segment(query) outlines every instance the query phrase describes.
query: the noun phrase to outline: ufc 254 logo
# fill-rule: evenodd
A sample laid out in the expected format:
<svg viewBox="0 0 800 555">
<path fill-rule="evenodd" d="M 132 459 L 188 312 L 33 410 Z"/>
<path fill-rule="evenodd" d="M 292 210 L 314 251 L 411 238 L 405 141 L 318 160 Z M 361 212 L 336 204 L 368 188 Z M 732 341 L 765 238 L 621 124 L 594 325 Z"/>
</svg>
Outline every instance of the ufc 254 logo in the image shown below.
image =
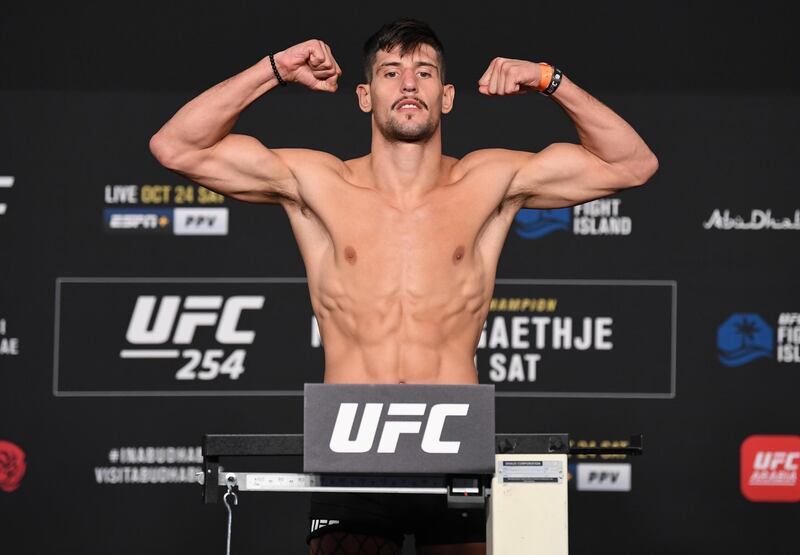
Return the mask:
<svg viewBox="0 0 800 555">
<path fill-rule="evenodd" d="M 192 345 L 198 328 L 211 328 L 216 342 L 223 346 L 252 344 L 255 338 L 255 331 L 238 328 L 243 311 L 262 309 L 265 301 L 265 296 L 246 296 L 190 295 L 185 297 L 169 295 L 161 297 L 142 295 L 137 298 L 125 336 L 128 343 L 139 348 L 121 350 L 120 357 L 126 359 L 159 359 L 182 358 L 188 362 L 176 372 L 175 378 L 179 380 L 210 380 L 226 375 L 235 381 L 244 371 L 246 350 L 239 348 L 229 352 L 223 349 L 174 348 Z"/>
<path fill-rule="evenodd" d="M 459 453 L 461 441 L 442 441 L 441 437 L 447 418 L 453 416 L 466 416 L 469 410 L 469 403 L 455 404 L 441 403 L 432 405 L 425 421 L 425 428 L 422 432 L 423 420 L 384 420 L 376 453 L 395 453 L 400 434 L 419 435 L 422 430 L 421 449 L 427 453 L 438 454 Z M 331 450 L 337 453 L 365 453 L 370 451 L 373 447 L 381 419 L 384 403 L 366 403 L 355 439 L 351 439 L 355 419 L 359 403 L 341 403 L 329 444 Z M 426 414 L 427 403 L 389 403 L 387 416 L 422 417 Z"/>
</svg>

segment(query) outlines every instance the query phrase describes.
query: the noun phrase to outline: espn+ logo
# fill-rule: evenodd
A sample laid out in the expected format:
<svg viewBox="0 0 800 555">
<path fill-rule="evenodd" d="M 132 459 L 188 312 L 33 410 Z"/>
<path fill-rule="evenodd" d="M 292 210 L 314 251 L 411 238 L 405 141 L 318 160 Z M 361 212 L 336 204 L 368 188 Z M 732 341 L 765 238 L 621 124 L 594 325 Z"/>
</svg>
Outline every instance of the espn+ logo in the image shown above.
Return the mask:
<svg viewBox="0 0 800 555">
<path fill-rule="evenodd" d="M 152 295 L 139 295 L 136 301 L 125 336 L 128 343 L 139 348 L 123 349 L 119 356 L 124 359 L 163 359 L 182 358 L 188 361 L 175 373 L 176 380 L 212 380 L 224 375 L 235 381 L 245 370 L 246 350 L 241 348 L 232 350 L 205 348 L 179 348 L 185 346 L 193 345 L 198 329 L 210 328 L 217 343 L 224 346 L 252 344 L 255 338 L 255 331 L 239 329 L 239 323 L 244 311 L 259 310 L 264 306 L 265 297 L 260 295 L 238 295 L 225 298 L 220 295 L 191 295 L 184 297 L 176 295 L 165 295 L 160 298 Z"/>
<path fill-rule="evenodd" d="M 800 481 L 798 481 L 798 470 L 800 470 L 800 436 L 783 435 L 754 435 L 749 437 L 742 443 L 740 451 L 740 487 L 745 499 L 756 502 L 800 502 Z"/>
<path fill-rule="evenodd" d="M 453 416 L 467 416 L 469 409 L 469 403 L 439 403 L 432 405 L 426 420 L 421 419 L 407 420 L 384 420 L 376 453 L 395 453 L 399 439 L 402 434 L 419 435 L 425 423 L 420 445 L 424 452 L 434 454 L 455 454 L 459 452 L 461 441 L 442 441 L 441 437 L 447 418 Z M 337 453 L 366 453 L 372 450 L 381 420 L 384 403 L 366 403 L 355 439 L 351 439 L 359 403 L 341 403 L 329 444 L 330 449 Z M 426 414 L 427 403 L 389 403 L 387 416 L 422 417 Z"/>
</svg>

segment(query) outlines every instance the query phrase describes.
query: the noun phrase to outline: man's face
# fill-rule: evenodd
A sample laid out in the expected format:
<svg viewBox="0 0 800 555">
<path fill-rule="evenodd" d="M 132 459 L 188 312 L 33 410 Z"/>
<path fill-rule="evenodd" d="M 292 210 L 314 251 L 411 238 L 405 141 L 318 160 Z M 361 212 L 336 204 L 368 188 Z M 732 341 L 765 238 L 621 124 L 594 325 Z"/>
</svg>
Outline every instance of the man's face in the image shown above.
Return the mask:
<svg viewBox="0 0 800 555">
<path fill-rule="evenodd" d="M 440 123 L 441 114 L 449 112 L 452 106 L 453 85 L 442 85 L 439 60 L 435 49 L 424 43 L 419 48 L 401 57 L 399 46 L 388 52 L 378 50 L 373 68 L 372 82 L 369 86 L 360 85 L 358 93 L 362 110 L 372 112 L 375 123 L 382 134 L 389 140 L 409 142 L 424 141 L 434 134 Z"/>
</svg>

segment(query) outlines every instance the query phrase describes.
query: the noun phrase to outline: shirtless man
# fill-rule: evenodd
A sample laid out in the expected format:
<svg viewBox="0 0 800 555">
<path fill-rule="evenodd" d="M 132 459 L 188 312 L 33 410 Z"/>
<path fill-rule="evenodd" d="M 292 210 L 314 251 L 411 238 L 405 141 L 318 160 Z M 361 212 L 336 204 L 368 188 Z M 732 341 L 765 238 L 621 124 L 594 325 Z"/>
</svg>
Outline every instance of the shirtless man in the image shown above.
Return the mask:
<svg viewBox="0 0 800 555">
<path fill-rule="evenodd" d="M 537 153 L 497 149 L 480 149 L 458 159 L 442 154 L 440 118 L 454 108 L 455 88 L 446 82 L 442 44 L 427 24 L 407 19 L 387 24 L 365 43 L 366 83 L 356 86 L 359 109 L 371 115 L 371 153 L 345 162 L 328 153 L 302 149 L 269 149 L 255 138 L 229 133 L 243 109 L 283 81 L 301 84 L 318 91 L 335 92 L 341 71 L 327 43 L 313 39 L 283 50 L 208 90 L 182 107 L 151 139 L 151 151 L 163 165 L 215 191 L 246 202 L 280 204 L 287 213 L 306 268 L 310 295 L 324 344 L 326 383 L 478 383 L 474 355 L 492 296 L 497 263 L 506 235 L 519 208 L 565 208 L 646 183 L 659 166 L 655 156 L 630 125 L 564 75 L 551 97 L 575 123 L 580 144 L 554 143 Z M 403 532 L 363 524 L 347 530 L 341 524 L 322 528 L 311 536 L 311 553 L 399 553 Z M 553 67 L 523 60 L 494 58 L 476 85 L 487 97 L 536 92 L 553 84 Z M 480 520 L 460 523 L 423 513 L 434 529 L 417 533 L 417 553 L 429 555 L 485 553 Z M 327 513 L 327 520 L 353 517 Z M 376 513 L 375 505 L 364 508 L 365 513 Z"/>
</svg>

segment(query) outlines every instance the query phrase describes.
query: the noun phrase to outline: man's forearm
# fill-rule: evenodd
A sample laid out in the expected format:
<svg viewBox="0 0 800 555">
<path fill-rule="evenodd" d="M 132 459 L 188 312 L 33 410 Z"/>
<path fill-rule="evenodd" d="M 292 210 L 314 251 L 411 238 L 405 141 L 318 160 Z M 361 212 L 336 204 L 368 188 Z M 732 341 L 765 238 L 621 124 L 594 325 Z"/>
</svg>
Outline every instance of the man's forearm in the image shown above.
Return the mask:
<svg viewBox="0 0 800 555">
<path fill-rule="evenodd" d="M 582 146 L 609 164 L 621 165 L 635 175 L 649 177 L 657 164 L 656 157 L 635 130 L 624 120 L 609 108 L 564 76 L 561 83 L 551 98 L 557 102 L 574 122 Z"/>
<path fill-rule="evenodd" d="M 183 106 L 151 139 L 151 148 L 158 158 L 176 156 L 182 152 L 207 148 L 216 144 L 230 133 L 239 116 L 246 107 L 266 92 L 278 85 L 268 57 L 266 57 L 253 66 L 207 90 Z"/>
</svg>

